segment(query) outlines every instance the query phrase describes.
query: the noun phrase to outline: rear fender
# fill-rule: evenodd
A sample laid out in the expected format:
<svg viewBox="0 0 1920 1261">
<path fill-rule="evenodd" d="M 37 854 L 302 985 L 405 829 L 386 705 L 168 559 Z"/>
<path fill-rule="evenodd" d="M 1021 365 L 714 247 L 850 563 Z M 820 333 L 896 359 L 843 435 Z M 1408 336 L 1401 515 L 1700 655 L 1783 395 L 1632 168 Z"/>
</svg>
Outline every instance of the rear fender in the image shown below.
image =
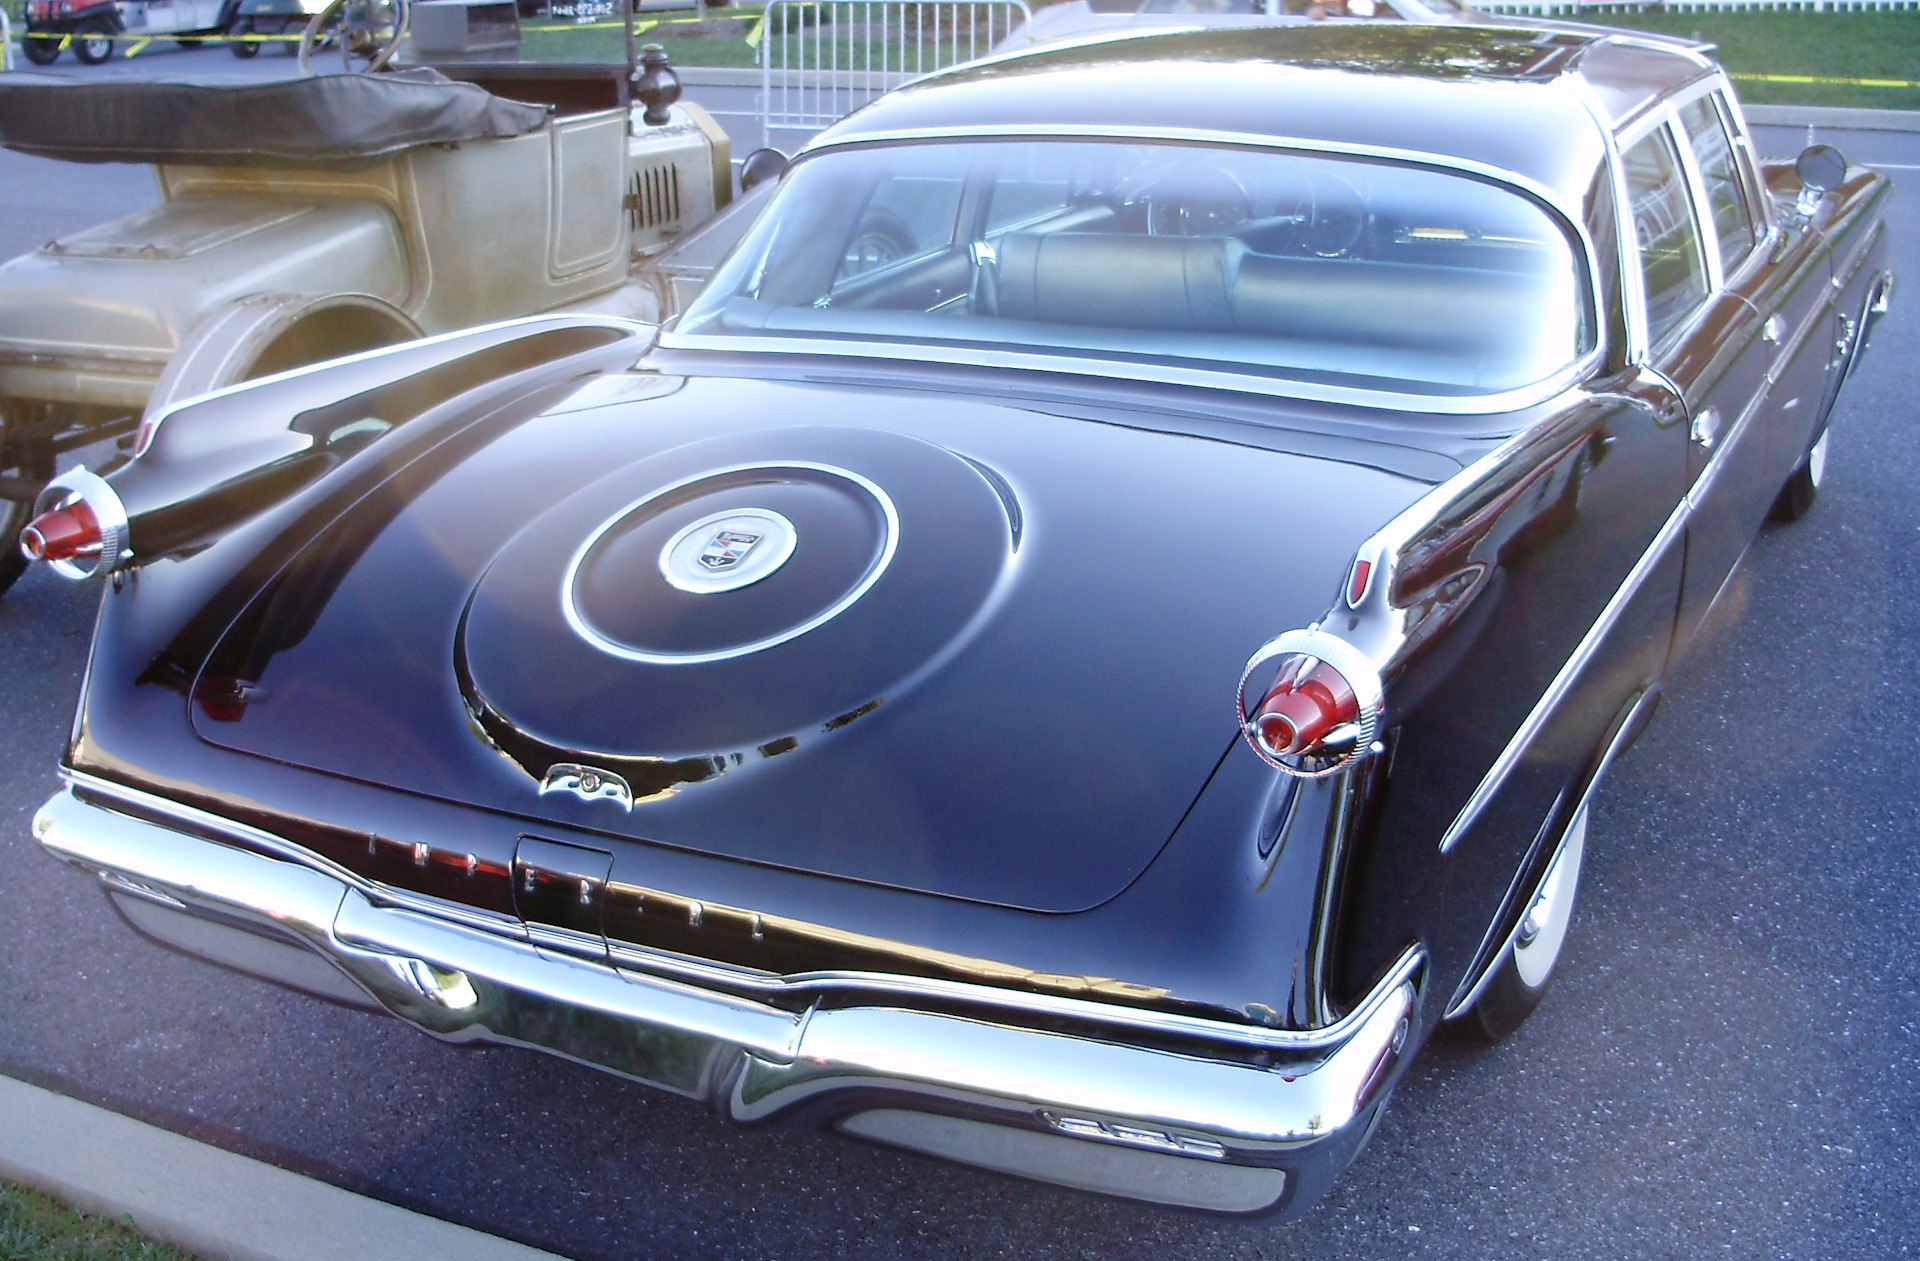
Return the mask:
<svg viewBox="0 0 1920 1261">
<path fill-rule="evenodd" d="M 157 415 L 189 399 L 258 377 L 420 338 L 422 330 L 395 305 L 368 294 L 312 294 L 264 293 L 240 299 L 204 317 L 168 363 L 147 403 L 147 415 Z"/>
<path fill-rule="evenodd" d="M 257 195 L 173 198 L 147 210 L 70 236 L 0 266 L 0 394 L 51 401 L 144 408 L 170 361 L 211 315 L 251 295 L 314 292 L 366 295 L 390 306 L 405 301 L 410 268 L 397 221 L 387 209 L 367 201 L 316 202 Z"/>
</svg>

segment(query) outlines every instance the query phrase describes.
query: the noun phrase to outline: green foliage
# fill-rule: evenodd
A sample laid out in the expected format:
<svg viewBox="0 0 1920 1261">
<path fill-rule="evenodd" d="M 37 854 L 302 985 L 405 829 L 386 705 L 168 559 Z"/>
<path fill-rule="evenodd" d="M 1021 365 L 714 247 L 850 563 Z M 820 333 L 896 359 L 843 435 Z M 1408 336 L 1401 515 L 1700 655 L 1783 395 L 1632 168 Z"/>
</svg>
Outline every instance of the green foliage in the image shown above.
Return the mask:
<svg viewBox="0 0 1920 1261">
<path fill-rule="evenodd" d="M 528 29 L 523 34 L 521 57 L 528 61 L 553 61 L 625 64 L 624 33 L 619 27 L 596 24 L 577 28 Z M 639 33 L 636 43 L 660 42 L 674 66 L 750 67 L 756 65 L 754 50 L 743 37 L 725 38 L 664 38 L 657 30 Z M 722 10 L 727 17 L 733 17 L 734 10 Z"/>
<path fill-rule="evenodd" d="M 0 1183 L 0 1261 L 193 1261 L 188 1253 L 143 1238 L 131 1225 L 77 1214 L 48 1197 Z"/>
<path fill-rule="evenodd" d="M 1741 77 L 1749 75 L 1920 81 L 1920 11 L 1798 11 L 1776 10 L 1760 12 L 1656 12 L 1589 14 L 1582 16 L 1611 25 L 1703 39 L 1716 45 L 1715 57 L 1727 68 L 1743 101 L 1920 110 L 1920 89 L 1837 84 L 1799 84 Z"/>
</svg>

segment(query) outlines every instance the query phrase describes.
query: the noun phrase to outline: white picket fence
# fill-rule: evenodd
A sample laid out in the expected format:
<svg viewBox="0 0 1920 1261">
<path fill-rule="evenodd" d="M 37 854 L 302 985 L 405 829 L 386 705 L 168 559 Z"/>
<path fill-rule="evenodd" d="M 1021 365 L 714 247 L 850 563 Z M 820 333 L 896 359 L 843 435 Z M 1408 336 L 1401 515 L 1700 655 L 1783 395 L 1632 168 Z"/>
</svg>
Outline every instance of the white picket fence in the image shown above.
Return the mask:
<svg viewBox="0 0 1920 1261">
<path fill-rule="evenodd" d="M 758 55 L 761 69 L 762 143 L 788 149 L 877 96 L 916 77 L 988 54 L 1027 26 L 1032 16 L 1026 0 L 770 0 L 766 7 Z"/>
<path fill-rule="evenodd" d="M 1824 12 L 1920 9 L 1920 0 L 1487 0 L 1474 6 L 1488 12 L 1557 15 L 1614 10 L 1666 12 L 1721 12 L 1783 10 Z"/>
</svg>

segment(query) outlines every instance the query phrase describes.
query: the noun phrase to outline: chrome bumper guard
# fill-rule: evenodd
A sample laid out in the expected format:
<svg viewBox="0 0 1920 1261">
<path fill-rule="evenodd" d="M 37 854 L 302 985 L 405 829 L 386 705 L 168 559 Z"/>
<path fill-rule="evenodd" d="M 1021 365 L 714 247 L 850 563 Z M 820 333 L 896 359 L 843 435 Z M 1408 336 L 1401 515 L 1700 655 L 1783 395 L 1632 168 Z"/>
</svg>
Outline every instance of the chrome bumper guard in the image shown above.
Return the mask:
<svg viewBox="0 0 1920 1261">
<path fill-rule="evenodd" d="M 808 1123 L 978 1166 L 1092 1191 L 1215 1212 L 1250 1213 L 1308 1204 L 1354 1155 L 1409 1035 L 1423 955 L 1412 948 L 1358 1007 L 1333 1027 L 1296 1035 L 1225 1025 L 1214 1043 L 1238 1059 L 1129 1043 L 1124 1026 L 1074 1033 L 1023 1027 L 983 1004 L 977 1016 L 903 1006 L 897 977 L 885 1005 L 813 1007 L 797 1012 L 634 970 L 575 958 L 411 905 L 382 904 L 381 890 L 319 860 L 288 861 L 170 828 L 81 798 L 68 786 L 35 814 L 33 833 L 54 856 L 93 875 L 139 930 L 188 952 L 328 998 L 380 1008 L 441 1039 L 506 1043 L 545 1050 L 703 1101 L 734 1123 Z M 144 808 L 201 817 L 179 804 L 103 784 L 98 787 Z"/>
</svg>

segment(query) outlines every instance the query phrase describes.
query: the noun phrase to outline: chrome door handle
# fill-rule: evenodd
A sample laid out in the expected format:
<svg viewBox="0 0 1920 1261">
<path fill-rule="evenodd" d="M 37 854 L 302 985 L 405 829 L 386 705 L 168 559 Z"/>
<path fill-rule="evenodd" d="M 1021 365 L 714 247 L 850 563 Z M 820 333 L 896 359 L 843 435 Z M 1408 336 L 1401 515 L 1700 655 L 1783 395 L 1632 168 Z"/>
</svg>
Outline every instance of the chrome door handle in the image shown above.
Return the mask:
<svg viewBox="0 0 1920 1261">
<path fill-rule="evenodd" d="M 1693 420 L 1690 427 L 1690 436 L 1705 450 L 1711 450 L 1720 433 L 1721 417 L 1716 407 L 1706 407 Z"/>
<path fill-rule="evenodd" d="M 1762 336 L 1765 341 L 1778 346 L 1783 340 L 1786 329 L 1785 322 L 1779 314 L 1775 314 L 1768 317 L 1762 328 Z"/>
</svg>

